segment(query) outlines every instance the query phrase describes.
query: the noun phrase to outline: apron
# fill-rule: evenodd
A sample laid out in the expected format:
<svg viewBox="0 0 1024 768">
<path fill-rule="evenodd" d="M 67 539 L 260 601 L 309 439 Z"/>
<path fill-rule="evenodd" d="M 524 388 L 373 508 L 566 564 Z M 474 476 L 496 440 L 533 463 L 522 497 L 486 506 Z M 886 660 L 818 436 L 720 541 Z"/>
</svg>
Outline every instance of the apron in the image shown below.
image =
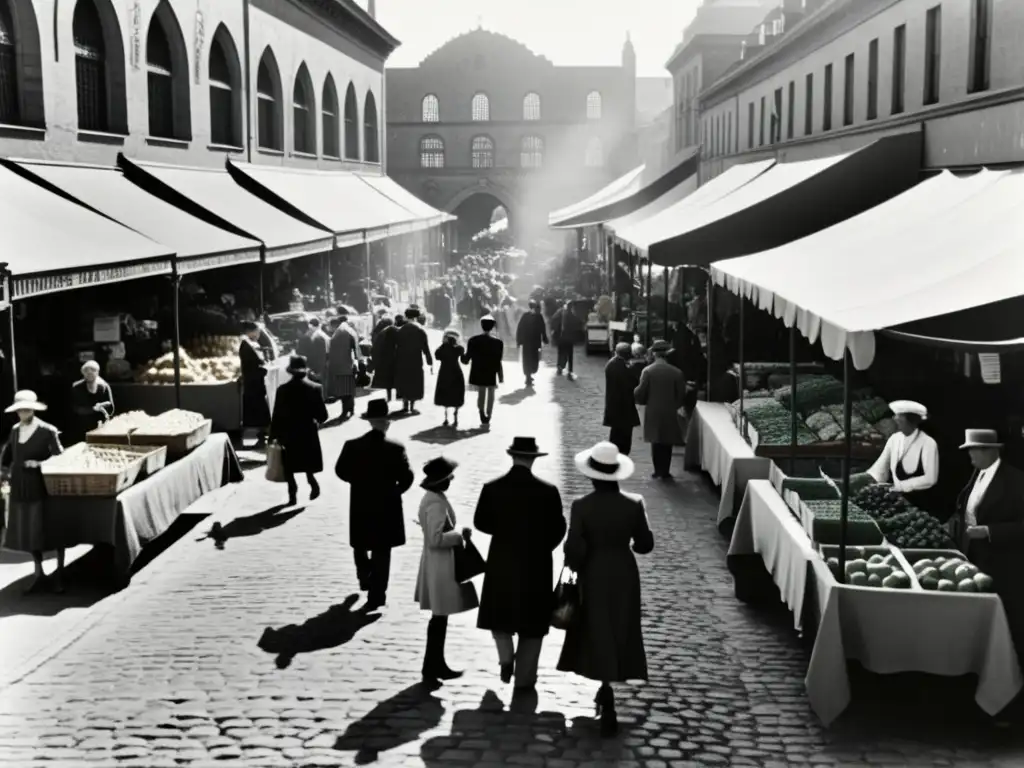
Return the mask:
<svg viewBox="0 0 1024 768">
<path fill-rule="evenodd" d="M 935 506 L 935 494 L 936 486 L 925 490 L 906 492 L 902 494 L 908 503 L 924 511 L 934 514 Z M 912 474 L 906 471 L 902 456 L 893 471 L 894 480 L 904 481 L 925 476 L 924 463 L 925 458 L 922 453 L 917 468 Z"/>
</svg>

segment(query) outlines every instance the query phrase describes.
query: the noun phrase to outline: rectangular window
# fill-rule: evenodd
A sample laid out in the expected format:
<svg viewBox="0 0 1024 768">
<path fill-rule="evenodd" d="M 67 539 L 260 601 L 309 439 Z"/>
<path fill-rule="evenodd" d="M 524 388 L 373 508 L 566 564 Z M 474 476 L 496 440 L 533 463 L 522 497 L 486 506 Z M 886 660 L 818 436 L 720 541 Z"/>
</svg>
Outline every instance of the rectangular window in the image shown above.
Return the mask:
<svg viewBox="0 0 1024 768">
<path fill-rule="evenodd" d="M 754 137 L 755 115 L 755 106 L 753 102 L 748 103 L 748 149 L 754 148 Z"/>
<path fill-rule="evenodd" d="M 765 143 L 765 129 L 766 107 L 766 100 L 763 95 L 760 100 L 760 109 L 759 132 L 759 146 L 763 146 Z"/>
<path fill-rule="evenodd" d="M 732 113 L 730 111 L 727 115 L 727 136 L 726 145 L 727 153 L 731 153 L 735 151 L 735 146 L 733 140 Z"/>
<path fill-rule="evenodd" d="M 906 48 L 906 25 L 900 25 L 894 30 L 893 41 L 893 61 L 891 114 L 901 114 L 905 108 Z"/>
<path fill-rule="evenodd" d="M 805 79 L 805 101 L 804 124 L 804 135 L 809 137 L 813 132 L 814 82 L 813 74 L 809 73 Z"/>
<path fill-rule="evenodd" d="M 940 80 L 941 50 L 941 4 L 927 10 L 926 23 L 925 56 L 924 89 L 924 104 L 928 106 L 939 102 Z"/>
<path fill-rule="evenodd" d="M 844 67 L 844 93 L 843 122 L 844 126 L 849 126 L 853 124 L 854 120 L 854 114 L 855 100 L 854 96 L 855 76 L 855 55 L 851 54 L 846 57 Z"/>
<path fill-rule="evenodd" d="M 832 121 L 833 105 L 832 100 L 833 94 L 832 90 L 833 82 L 833 66 L 830 64 L 825 66 L 824 77 L 824 94 L 823 117 L 823 131 L 829 131 L 832 127 Z"/>
<path fill-rule="evenodd" d="M 992 0 L 972 0 L 970 51 L 968 93 L 982 92 L 989 89 L 991 40 L 992 26 Z"/>
<path fill-rule="evenodd" d="M 787 123 L 787 139 L 793 139 L 795 130 L 794 126 L 795 116 L 795 81 L 790 81 L 788 88 Z"/>
<path fill-rule="evenodd" d="M 879 56 L 879 42 L 877 38 L 870 42 L 869 47 L 867 109 L 867 119 L 872 120 L 876 119 L 878 115 L 878 78 Z"/>
</svg>

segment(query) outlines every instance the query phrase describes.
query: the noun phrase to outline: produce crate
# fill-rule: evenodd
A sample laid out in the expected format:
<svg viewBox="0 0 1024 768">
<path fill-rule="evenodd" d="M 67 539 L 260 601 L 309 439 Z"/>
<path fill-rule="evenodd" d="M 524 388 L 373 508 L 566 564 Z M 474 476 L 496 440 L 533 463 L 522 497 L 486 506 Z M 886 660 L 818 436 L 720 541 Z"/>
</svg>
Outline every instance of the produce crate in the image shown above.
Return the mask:
<svg viewBox="0 0 1024 768">
<path fill-rule="evenodd" d="M 983 589 L 984 583 L 980 585 L 976 582 L 977 592 L 955 591 L 947 591 L 928 588 L 923 586 L 920 578 L 915 570 L 915 565 L 924 560 L 933 560 L 940 557 L 947 560 L 954 559 L 962 560 L 966 563 L 970 562 L 964 554 L 954 549 L 908 549 L 900 551 L 910 566 L 913 577 L 918 586 L 925 591 L 932 591 L 946 595 L 962 597 L 982 597 L 991 596 L 994 591 L 994 585 L 989 585 Z M 956 578 L 950 580 L 957 584 Z M 984 575 L 979 571 L 979 575 Z"/>
<path fill-rule="evenodd" d="M 871 589 L 897 589 L 901 591 L 923 591 L 914 576 L 912 568 L 897 548 L 888 546 L 848 546 L 846 549 L 847 555 L 846 559 L 847 563 L 857 560 L 867 560 L 877 555 L 882 557 L 884 565 L 890 566 L 893 572 L 901 571 L 907 576 L 906 587 L 884 587 L 879 584 L 861 583 L 853 583 L 849 579 L 845 582 L 846 586 L 860 587 Z M 840 547 L 831 545 L 821 545 L 818 550 L 822 558 L 827 562 L 831 558 L 838 558 Z M 830 567 L 833 577 L 838 581 L 835 571 Z"/>
<path fill-rule="evenodd" d="M 816 511 L 815 507 L 827 502 L 816 501 L 809 504 L 801 499 L 798 494 L 789 494 L 790 498 L 795 497 L 798 502 L 797 514 L 805 530 L 816 544 L 838 546 L 840 531 L 840 521 L 835 514 L 824 515 Z M 861 547 L 880 546 L 885 543 L 885 539 L 877 524 L 862 510 L 851 502 L 848 510 L 849 514 L 847 522 L 847 547 Z M 834 498 L 828 502 L 838 509 L 839 501 Z"/>
<path fill-rule="evenodd" d="M 40 468 L 48 495 L 61 496 L 113 497 L 133 485 L 147 463 L 148 454 L 153 451 L 127 449 L 123 446 L 109 445 L 102 446 L 83 443 L 78 443 L 63 454 L 44 461 Z M 68 461 L 87 451 L 104 451 L 115 452 L 128 457 L 128 461 L 120 468 L 88 470 L 75 469 L 74 464 Z"/>
<path fill-rule="evenodd" d="M 170 435 L 164 435 L 135 432 L 132 439 L 136 442 L 156 446 L 165 446 L 169 455 L 176 457 L 183 456 L 205 442 L 212 432 L 213 423 L 211 419 L 206 419 L 203 423 L 189 432 Z"/>
</svg>

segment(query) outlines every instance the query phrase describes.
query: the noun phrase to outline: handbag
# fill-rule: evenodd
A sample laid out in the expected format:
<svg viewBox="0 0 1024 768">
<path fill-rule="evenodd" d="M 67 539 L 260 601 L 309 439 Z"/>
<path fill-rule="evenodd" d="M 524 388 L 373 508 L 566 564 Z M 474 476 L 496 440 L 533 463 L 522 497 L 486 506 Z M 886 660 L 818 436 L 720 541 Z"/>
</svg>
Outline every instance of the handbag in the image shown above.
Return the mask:
<svg viewBox="0 0 1024 768">
<path fill-rule="evenodd" d="M 271 482 L 278 483 L 286 482 L 286 477 L 283 459 L 284 448 L 277 442 L 273 441 L 268 445 L 267 450 L 266 480 Z"/>
<path fill-rule="evenodd" d="M 466 540 L 461 546 L 453 547 L 454 567 L 454 576 L 457 583 L 463 584 L 484 573 L 486 566 L 485 560 L 475 545 L 471 540 Z M 448 530 L 454 530 L 454 524 L 450 515 L 446 519 Z"/>
<path fill-rule="evenodd" d="M 553 593 L 553 608 L 551 616 L 551 626 L 557 629 L 566 630 L 573 626 L 577 621 L 582 603 L 582 595 L 577 578 L 572 575 L 566 576 L 567 567 L 563 566 Z"/>
</svg>

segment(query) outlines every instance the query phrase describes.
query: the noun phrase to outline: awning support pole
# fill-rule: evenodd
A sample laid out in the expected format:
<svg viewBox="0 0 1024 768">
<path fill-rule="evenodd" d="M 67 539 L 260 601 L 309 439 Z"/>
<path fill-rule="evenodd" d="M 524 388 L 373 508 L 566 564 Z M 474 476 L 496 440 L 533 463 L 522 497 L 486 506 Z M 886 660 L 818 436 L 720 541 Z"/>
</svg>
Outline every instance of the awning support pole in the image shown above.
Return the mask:
<svg viewBox="0 0 1024 768">
<path fill-rule="evenodd" d="M 12 280 L 10 271 L 6 263 L 0 266 L 0 274 L 2 274 L 4 283 L 4 297 L 8 304 L 7 312 L 8 316 L 8 325 L 10 345 L 10 366 L 13 389 L 16 394 L 19 388 L 18 384 L 17 365 L 15 346 L 15 326 L 14 307 L 12 293 Z"/>
<path fill-rule="evenodd" d="M 665 321 L 665 336 L 666 340 L 669 340 L 669 331 L 670 301 L 670 290 L 671 268 L 665 266 L 664 271 L 665 286 L 664 295 Z"/>
<path fill-rule="evenodd" d="M 791 445 L 789 467 L 790 474 L 795 475 L 797 455 L 798 437 L 797 398 L 797 364 L 796 357 L 797 343 L 796 334 L 797 330 L 795 324 L 789 328 L 789 366 L 791 393 L 790 398 L 790 441 Z"/>
<path fill-rule="evenodd" d="M 712 347 L 714 312 L 713 304 L 714 296 L 714 282 L 710 273 L 707 274 L 707 283 L 706 287 L 707 295 L 707 313 L 706 346 L 707 387 L 706 398 L 707 402 L 712 402 Z"/>
<path fill-rule="evenodd" d="M 738 351 L 739 359 L 739 417 L 741 434 L 745 440 L 748 435 L 747 426 L 744 408 L 746 375 L 744 354 L 745 338 L 745 309 L 746 297 L 741 294 L 739 308 L 739 347 Z"/>
<path fill-rule="evenodd" d="M 633 254 L 629 251 L 628 256 L 628 264 L 629 282 L 630 286 L 629 291 L 630 302 L 629 306 L 630 312 L 635 313 L 637 310 L 637 304 L 635 294 L 635 289 L 636 271 Z"/>
<path fill-rule="evenodd" d="M 180 331 L 180 276 L 178 271 L 177 258 L 172 261 L 171 283 L 172 287 L 172 317 L 173 329 L 172 333 L 175 400 L 175 406 L 180 409 L 182 404 L 181 395 L 181 369 L 180 346 L 181 342 Z M 261 282 L 261 319 L 262 317 L 262 280 Z M 262 258 L 261 260 L 261 275 L 262 273 Z"/>
<path fill-rule="evenodd" d="M 647 306 L 646 319 L 646 344 L 649 346 L 652 342 L 651 334 L 652 330 L 653 299 L 652 292 L 652 276 L 653 262 L 648 258 L 647 282 L 646 289 Z"/>
<path fill-rule="evenodd" d="M 266 264 L 266 246 L 262 245 L 260 251 L 260 258 L 257 266 L 258 272 L 258 291 L 259 313 L 259 318 L 262 322 L 266 311 L 265 298 L 265 291 L 264 276 Z"/>
<path fill-rule="evenodd" d="M 366 290 L 368 306 L 368 311 L 372 313 L 373 309 L 373 305 L 371 289 L 371 243 L 366 238 L 366 234 L 364 230 L 365 252 L 366 284 Z"/>
<path fill-rule="evenodd" d="M 848 509 L 850 486 L 850 475 L 852 451 L 852 357 L 848 348 L 844 352 L 844 450 L 839 540 L 839 583 L 845 583 L 846 553 Z"/>
</svg>

